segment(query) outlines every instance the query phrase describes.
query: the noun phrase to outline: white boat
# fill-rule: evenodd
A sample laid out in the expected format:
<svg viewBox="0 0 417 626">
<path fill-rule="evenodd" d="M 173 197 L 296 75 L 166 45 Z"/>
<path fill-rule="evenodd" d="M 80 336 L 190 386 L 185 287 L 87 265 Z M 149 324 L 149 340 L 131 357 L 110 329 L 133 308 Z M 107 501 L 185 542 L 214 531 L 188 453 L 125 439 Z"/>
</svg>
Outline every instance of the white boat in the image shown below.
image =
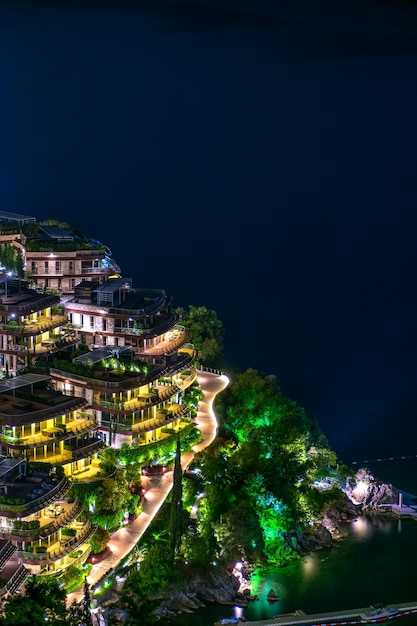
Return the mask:
<svg viewBox="0 0 417 626">
<path fill-rule="evenodd" d="M 384 621 L 388 619 L 392 619 L 401 615 L 400 611 L 399 611 L 393 607 L 380 607 L 376 608 L 372 608 L 368 611 L 365 612 L 360 615 L 361 622 L 366 623 L 371 623 L 377 621 Z"/>
</svg>

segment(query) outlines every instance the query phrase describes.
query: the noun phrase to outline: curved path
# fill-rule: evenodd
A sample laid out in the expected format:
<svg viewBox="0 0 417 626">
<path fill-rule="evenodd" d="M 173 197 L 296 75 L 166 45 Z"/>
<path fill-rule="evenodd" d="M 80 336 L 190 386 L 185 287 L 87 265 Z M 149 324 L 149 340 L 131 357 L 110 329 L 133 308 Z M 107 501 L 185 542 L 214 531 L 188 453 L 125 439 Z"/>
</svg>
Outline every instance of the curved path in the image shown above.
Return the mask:
<svg viewBox="0 0 417 626">
<path fill-rule="evenodd" d="M 161 507 L 172 487 L 173 477 L 173 472 L 171 471 L 162 476 L 150 477 L 142 477 L 142 483 L 147 491 L 143 509 L 139 516 L 127 527 L 119 529 L 112 534 L 108 545 L 111 552 L 104 560 L 93 566 L 87 579 L 90 587 L 94 586 L 101 578 L 112 571 L 132 549 L 144 533 L 152 520 Z M 198 370 L 198 381 L 204 393 L 204 397 L 199 404 L 196 422 L 202 434 L 202 441 L 189 452 L 182 455 L 182 466 L 183 470 L 189 466 L 195 454 L 210 445 L 216 436 L 217 432 L 217 421 L 213 409 L 213 402 L 216 395 L 225 389 L 229 382 L 229 378 L 225 375 Z M 67 604 L 81 601 L 83 597 L 83 586 L 76 591 L 67 595 Z"/>
</svg>

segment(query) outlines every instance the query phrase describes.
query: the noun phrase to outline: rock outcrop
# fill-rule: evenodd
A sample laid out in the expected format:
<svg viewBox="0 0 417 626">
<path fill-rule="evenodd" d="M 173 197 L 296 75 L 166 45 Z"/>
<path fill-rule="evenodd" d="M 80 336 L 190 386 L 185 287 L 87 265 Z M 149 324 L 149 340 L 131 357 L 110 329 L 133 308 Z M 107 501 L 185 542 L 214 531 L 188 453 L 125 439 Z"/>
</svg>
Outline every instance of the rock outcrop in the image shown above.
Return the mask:
<svg viewBox="0 0 417 626">
<path fill-rule="evenodd" d="M 198 608 L 205 607 L 207 603 L 232 604 L 244 600 L 244 595 L 239 593 L 240 581 L 233 575 L 222 569 L 215 570 L 193 571 L 191 576 L 187 576 L 188 581 L 180 591 L 173 587 L 168 592 L 156 611 L 156 615 L 160 618 L 175 615 L 183 612 L 188 613 L 194 612 Z"/>
<path fill-rule="evenodd" d="M 346 493 L 353 503 L 360 505 L 362 512 L 378 509 L 379 505 L 384 504 L 393 504 L 398 502 L 398 490 L 391 484 L 384 483 L 374 477 L 374 476 L 367 468 L 361 468 L 353 478 L 349 480 L 346 489 Z"/>
</svg>

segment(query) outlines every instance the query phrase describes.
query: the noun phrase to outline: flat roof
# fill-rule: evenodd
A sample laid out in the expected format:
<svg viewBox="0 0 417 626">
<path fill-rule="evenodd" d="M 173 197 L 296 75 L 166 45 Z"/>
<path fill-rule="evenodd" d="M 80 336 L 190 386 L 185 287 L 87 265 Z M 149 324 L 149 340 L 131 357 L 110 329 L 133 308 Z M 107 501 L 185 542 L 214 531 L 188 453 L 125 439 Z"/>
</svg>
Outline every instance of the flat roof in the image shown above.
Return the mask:
<svg viewBox="0 0 417 626">
<path fill-rule="evenodd" d="M 97 287 L 94 291 L 98 292 L 113 293 L 124 287 L 128 287 L 131 288 L 132 284 L 132 278 L 110 278 L 103 284 Z"/>
<path fill-rule="evenodd" d="M 3 218 L 3 220 L 15 221 L 19 223 L 36 223 L 36 218 L 32 216 L 29 216 L 12 212 L 0 211 L 0 222 Z"/>
<path fill-rule="evenodd" d="M 48 374 L 48 376 L 37 374 L 28 373 L 8 379 L 0 380 L 0 394 L 17 388 L 35 384 L 35 383 L 52 379 Z"/>
<path fill-rule="evenodd" d="M 98 348 L 87 353 L 79 356 L 73 359 L 73 362 L 77 362 L 85 364 L 92 363 L 96 363 L 106 359 L 110 357 L 118 357 L 120 353 L 128 350 L 133 352 L 133 348 L 130 346 L 115 346 L 109 345 L 105 347 Z"/>
<path fill-rule="evenodd" d="M 43 232 L 48 236 L 53 239 L 60 241 L 73 241 L 74 237 L 72 233 L 68 230 L 57 226 L 41 226 L 40 227 Z"/>
<path fill-rule="evenodd" d="M 27 462 L 27 459 L 21 458 L 18 459 L 9 457 L 0 457 L 0 478 L 2 478 L 6 475 L 13 469 L 19 465 Z"/>
</svg>

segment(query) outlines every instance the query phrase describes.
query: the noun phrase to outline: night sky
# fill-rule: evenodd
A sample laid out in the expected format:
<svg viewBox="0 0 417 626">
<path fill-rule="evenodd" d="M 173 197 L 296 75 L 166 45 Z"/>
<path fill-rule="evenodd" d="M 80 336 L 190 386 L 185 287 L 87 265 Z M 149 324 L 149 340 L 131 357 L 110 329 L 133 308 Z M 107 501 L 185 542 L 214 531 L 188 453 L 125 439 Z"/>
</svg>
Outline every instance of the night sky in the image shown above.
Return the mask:
<svg viewBox="0 0 417 626">
<path fill-rule="evenodd" d="M 342 460 L 417 453 L 416 231 L 417 221 L 417 13 L 411 4 L 400 2 L 227 1 L 185 2 L 62 2 L 20 2 L 0 3 L 1 210 L 65 220 L 108 244 L 125 277 L 133 277 L 134 286 L 163 288 L 173 296 L 175 306 L 203 305 L 216 310 L 226 329 L 226 363 L 231 368 L 253 368 L 278 377 L 284 390 L 316 418 Z"/>
</svg>

